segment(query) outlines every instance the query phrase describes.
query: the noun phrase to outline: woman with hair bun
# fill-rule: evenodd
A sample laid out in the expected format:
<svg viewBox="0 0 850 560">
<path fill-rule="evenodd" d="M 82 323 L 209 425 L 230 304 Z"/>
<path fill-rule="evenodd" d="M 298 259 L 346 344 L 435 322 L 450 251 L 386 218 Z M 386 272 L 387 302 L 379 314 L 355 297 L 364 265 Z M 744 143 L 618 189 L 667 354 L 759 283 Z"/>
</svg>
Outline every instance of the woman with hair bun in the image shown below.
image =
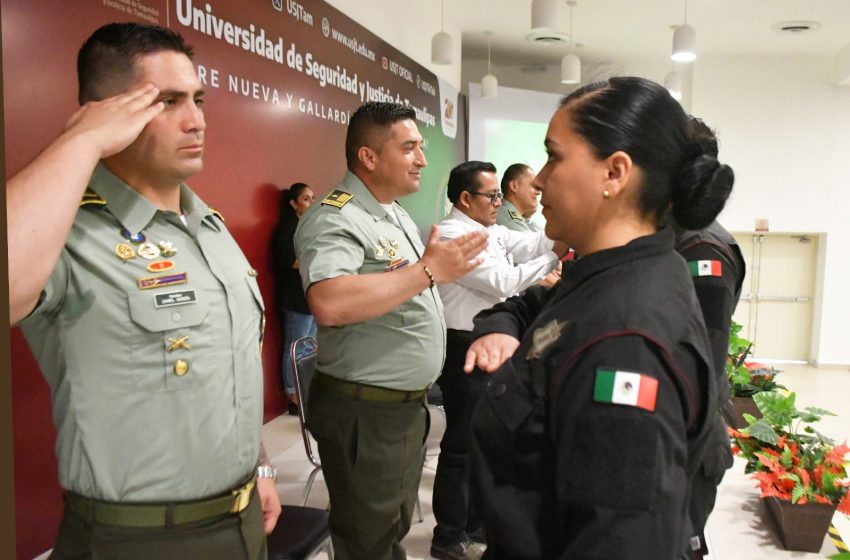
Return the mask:
<svg viewBox="0 0 850 560">
<path fill-rule="evenodd" d="M 295 183 L 281 193 L 280 214 L 279 222 L 272 236 L 272 254 L 275 262 L 278 298 L 281 307 L 284 330 L 284 338 L 282 368 L 282 380 L 289 400 L 288 411 L 291 415 L 297 414 L 299 406 L 293 380 L 293 367 L 290 350 L 292 343 L 304 336 L 316 336 L 316 324 L 307 303 L 302 286 L 299 271 L 299 265 L 294 248 L 294 234 L 300 218 L 316 199 L 311 187 L 304 183 Z"/>
<path fill-rule="evenodd" d="M 539 175 L 547 236 L 571 246 L 581 256 L 552 290 L 534 288 L 478 315 L 466 365 L 494 373 L 486 393 L 475 413 L 473 462 L 483 501 L 489 559 L 680 559 L 687 553 L 692 530 L 688 514 L 690 486 L 717 422 L 717 388 L 711 381 L 713 363 L 705 328 L 686 263 L 675 251 L 673 227 L 663 226 L 670 211 L 680 226 L 696 229 L 709 225 L 722 208 L 733 186 L 732 170 L 705 153 L 689 133 L 689 117 L 662 86 L 642 78 L 616 78 L 585 86 L 566 97 L 551 120 L 545 142 L 549 160 Z"/>
</svg>

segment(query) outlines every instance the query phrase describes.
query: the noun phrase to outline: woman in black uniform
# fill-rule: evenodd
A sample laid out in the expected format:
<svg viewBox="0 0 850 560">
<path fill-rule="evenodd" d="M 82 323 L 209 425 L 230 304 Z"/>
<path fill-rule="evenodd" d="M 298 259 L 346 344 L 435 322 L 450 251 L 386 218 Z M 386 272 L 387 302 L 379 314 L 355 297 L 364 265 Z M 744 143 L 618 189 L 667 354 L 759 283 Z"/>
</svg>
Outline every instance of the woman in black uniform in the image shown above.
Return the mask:
<svg viewBox="0 0 850 560">
<path fill-rule="evenodd" d="M 674 249 L 673 228 L 658 226 L 669 210 L 681 226 L 697 229 L 708 225 L 721 210 L 732 188 L 733 173 L 690 138 L 688 116 L 662 86 L 641 78 L 614 78 L 582 88 L 566 97 L 550 122 L 546 140 L 548 162 L 536 178 L 543 188 L 542 203 L 547 236 L 572 246 L 582 257 L 565 273 L 561 284 L 548 291 L 533 289 L 478 316 L 466 365 L 496 372 L 476 412 L 474 427 L 476 480 L 481 483 L 488 545 L 485 558 L 678 560 L 686 553 L 692 531 L 688 520 L 689 484 L 703 456 L 717 412 L 716 386 L 711 383 L 712 360 L 707 336 L 687 266 Z"/>
</svg>

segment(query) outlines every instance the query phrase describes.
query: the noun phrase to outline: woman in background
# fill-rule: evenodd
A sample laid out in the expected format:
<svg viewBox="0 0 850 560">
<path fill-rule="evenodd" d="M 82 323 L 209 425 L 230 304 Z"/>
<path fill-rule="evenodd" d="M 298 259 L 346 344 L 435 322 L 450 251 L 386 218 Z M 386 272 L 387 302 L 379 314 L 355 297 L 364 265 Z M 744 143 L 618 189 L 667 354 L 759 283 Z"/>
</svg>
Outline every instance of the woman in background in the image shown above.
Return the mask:
<svg viewBox="0 0 850 560">
<path fill-rule="evenodd" d="M 488 559 L 558 559 L 677 560 L 685 554 L 693 531 L 688 516 L 691 482 L 710 442 L 711 431 L 717 421 L 717 389 L 711 378 L 712 355 L 691 278 L 684 260 L 674 250 L 674 231 L 661 223 L 669 211 L 684 228 L 699 229 L 711 223 L 724 205 L 733 185 L 733 173 L 691 137 L 689 117 L 662 86 L 641 78 L 615 78 L 580 88 L 565 98 L 549 124 L 545 143 L 549 159 L 539 174 L 547 236 L 574 248 L 582 256 L 551 290 L 532 289 L 478 315 L 466 366 L 495 372 L 475 414 L 473 463 L 483 499 Z"/>
<path fill-rule="evenodd" d="M 284 338 L 282 368 L 283 383 L 289 399 L 288 414 L 297 414 L 299 405 L 293 381 L 293 365 L 291 357 L 291 344 L 305 336 L 316 336 L 316 324 L 308 306 L 302 287 L 298 261 L 295 255 L 293 239 L 299 219 L 315 200 L 315 196 L 311 187 L 303 183 L 293 183 L 290 188 L 281 193 L 280 216 L 278 225 L 274 232 L 272 240 L 272 251 L 275 262 L 278 298 L 281 307 L 284 330 Z"/>
</svg>

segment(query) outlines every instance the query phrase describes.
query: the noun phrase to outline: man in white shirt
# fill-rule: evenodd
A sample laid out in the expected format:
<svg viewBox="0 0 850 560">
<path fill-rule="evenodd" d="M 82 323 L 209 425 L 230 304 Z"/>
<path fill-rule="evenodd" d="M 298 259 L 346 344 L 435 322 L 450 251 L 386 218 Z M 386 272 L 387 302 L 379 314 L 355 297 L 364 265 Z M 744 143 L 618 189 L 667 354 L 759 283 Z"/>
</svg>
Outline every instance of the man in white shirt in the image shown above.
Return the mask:
<svg viewBox="0 0 850 560">
<path fill-rule="evenodd" d="M 482 523 L 475 510 L 475 498 L 470 499 L 469 450 L 472 411 L 488 381 L 488 375 L 480 370 L 466 375 L 463 368 L 476 314 L 537 283 L 558 265 L 559 259 L 553 248 L 553 242 L 545 237 L 544 232 L 517 232 L 496 224 L 502 195 L 495 167 L 489 162 L 471 161 L 457 166 L 450 173 L 447 194 L 453 206 L 448 216 L 438 225 L 441 240 L 453 239 L 474 231 L 487 231 L 489 239 L 483 263 L 456 281 L 437 286 L 444 305 L 447 330 L 446 360 L 438 383 L 443 394 L 447 425 L 441 444 L 441 450 L 434 484 L 433 509 L 437 523 L 430 552 L 433 557 L 442 560 L 479 558 L 482 552 L 471 541 L 483 542 Z"/>
</svg>

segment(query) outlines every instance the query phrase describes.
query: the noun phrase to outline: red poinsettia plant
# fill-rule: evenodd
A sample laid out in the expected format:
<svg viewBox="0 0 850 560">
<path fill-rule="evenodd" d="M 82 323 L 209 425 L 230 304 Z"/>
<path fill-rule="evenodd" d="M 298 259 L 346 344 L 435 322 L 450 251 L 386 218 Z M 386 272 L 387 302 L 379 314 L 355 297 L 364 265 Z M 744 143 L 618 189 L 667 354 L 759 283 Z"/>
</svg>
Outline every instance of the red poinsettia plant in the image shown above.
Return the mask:
<svg viewBox="0 0 850 560">
<path fill-rule="evenodd" d="M 850 516 L 850 478 L 848 474 L 848 456 L 850 449 L 846 444 L 838 444 L 813 428 L 811 424 L 832 413 L 818 407 L 808 407 L 802 410 L 796 409 L 796 393 L 784 395 L 778 392 L 761 392 L 753 396 L 755 402 L 763 416 L 760 420 L 746 413 L 747 427 L 739 431 L 730 428 L 729 433 L 733 440 L 733 453 L 747 459 L 745 472 L 751 473 L 757 481 L 763 498 L 771 496 L 794 503 L 803 504 L 811 502 L 835 505 L 840 512 Z"/>
</svg>

